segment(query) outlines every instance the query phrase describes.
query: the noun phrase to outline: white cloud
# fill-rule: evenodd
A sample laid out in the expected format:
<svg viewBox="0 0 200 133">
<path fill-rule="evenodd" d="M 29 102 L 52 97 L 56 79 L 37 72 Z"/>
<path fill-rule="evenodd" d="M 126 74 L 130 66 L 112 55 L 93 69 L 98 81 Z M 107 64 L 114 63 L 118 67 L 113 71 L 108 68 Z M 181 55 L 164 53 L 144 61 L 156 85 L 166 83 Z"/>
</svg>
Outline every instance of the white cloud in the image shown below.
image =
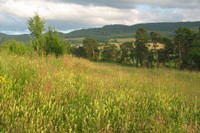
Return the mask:
<svg viewBox="0 0 200 133">
<path fill-rule="evenodd" d="M 72 29 L 84 28 L 97 26 L 96 27 L 102 26 L 108 24 L 121 24 L 132 25 L 137 23 L 152 22 L 177 21 L 196 21 L 200 20 L 199 12 L 200 0 L 190 0 L 192 1 L 184 0 L 178 0 L 174 1 L 170 0 L 162 0 L 164 1 L 156 0 L 109 0 L 111 1 L 103 0 L 69 0 L 67 1 L 61 0 L 0 0 L 0 31 L 13 30 L 15 31 L 20 30 L 25 31 L 27 28 L 27 20 L 34 15 L 34 13 L 38 11 L 41 17 L 43 17 L 47 22 L 47 24 L 52 25 L 63 31 L 68 31 Z"/>
</svg>

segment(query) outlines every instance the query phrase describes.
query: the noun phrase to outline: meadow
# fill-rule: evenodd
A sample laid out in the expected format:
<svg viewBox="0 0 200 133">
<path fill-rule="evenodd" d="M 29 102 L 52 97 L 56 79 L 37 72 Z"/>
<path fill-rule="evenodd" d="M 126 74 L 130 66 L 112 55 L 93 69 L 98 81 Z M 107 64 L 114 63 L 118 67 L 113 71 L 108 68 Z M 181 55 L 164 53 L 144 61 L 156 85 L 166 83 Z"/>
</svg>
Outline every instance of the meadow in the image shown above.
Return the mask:
<svg viewBox="0 0 200 133">
<path fill-rule="evenodd" d="M 193 133 L 200 132 L 200 73 L 198 72 L 172 70 L 168 69 L 152 69 L 127 67 L 106 63 L 95 63 L 84 59 L 72 57 L 68 55 L 57 58 L 51 55 L 43 58 L 34 53 L 30 55 L 19 55 L 0 51 L 0 132 L 53 132 L 100 132 L 163 132 L 184 132 Z"/>
</svg>

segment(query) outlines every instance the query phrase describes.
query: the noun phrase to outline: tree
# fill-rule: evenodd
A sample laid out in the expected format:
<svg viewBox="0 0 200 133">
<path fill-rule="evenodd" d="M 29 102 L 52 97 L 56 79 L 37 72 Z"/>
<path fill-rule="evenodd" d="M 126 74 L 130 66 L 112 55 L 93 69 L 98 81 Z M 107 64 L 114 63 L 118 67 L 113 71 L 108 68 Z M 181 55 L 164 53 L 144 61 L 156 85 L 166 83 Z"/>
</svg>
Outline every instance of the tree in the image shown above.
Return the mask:
<svg viewBox="0 0 200 133">
<path fill-rule="evenodd" d="M 171 39 L 164 37 L 163 36 L 161 43 L 165 45 L 164 49 L 159 50 L 158 54 L 159 53 L 158 57 L 159 55 L 158 59 L 159 57 L 159 62 L 164 63 L 164 66 L 166 62 L 170 63 L 168 65 L 170 68 L 171 66 L 170 62 L 175 60 L 176 59 L 175 50 L 175 46 Z"/>
<path fill-rule="evenodd" d="M 146 44 L 148 41 L 148 36 L 146 30 L 142 28 L 141 28 L 137 30 L 136 35 L 135 49 L 136 57 L 137 58 L 136 61 L 136 65 L 138 68 L 139 64 L 141 66 L 143 66 L 145 61 L 147 61 L 148 55 L 148 49 L 146 45 Z"/>
<path fill-rule="evenodd" d="M 153 66 L 153 62 L 156 62 L 157 66 L 159 66 L 158 51 L 160 50 L 157 50 L 158 44 L 157 43 L 161 42 L 161 35 L 159 33 L 155 32 L 151 32 L 150 35 L 151 42 L 153 43 L 153 49 L 151 49 L 148 55 L 148 61 L 151 65 L 152 66 Z"/>
<path fill-rule="evenodd" d="M 190 50 L 187 54 L 187 59 L 189 60 L 189 64 L 191 68 L 200 70 L 200 40 L 196 40 L 198 41 L 194 41 L 192 44 L 192 46 Z"/>
<path fill-rule="evenodd" d="M 121 53 L 121 61 L 126 64 L 133 64 L 134 62 L 134 46 L 132 41 L 128 41 L 130 42 L 124 42 L 124 43 L 120 45 Z"/>
<path fill-rule="evenodd" d="M 111 61 L 116 62 L 118 59 L 119 51 L 118 47 L 114 44 L 109 44 L 106 46 L 104 46 L 102 53 L 102 60 L 105 61 Z"/>
<path fill-rule="evenodd" d="M 176 47 L 176 48 L 178 52 L 178 57 L 179 61 L 178 59 L 179 67 L 182 68 L 180 69 L 185 68 L 188 66 L 188 62 L 186 56 L 186 55 L 189 51 L 189 50 L 191 47 L 191 45 L 195 38 L 193 31 L 188 28 L 182 27 L 178 28 L 175 32 L 176 34 L 174 40 Z"/>
<path fill-rule="evenodd" d="M 57 57 L 64 54 L 65 53 L 67 53 L 69 48 L 67 44 L 66 44 L 64 39 L 60 37 L 58 33 L 55 29 L 54 27 L 50 27 L 49 26 L 48 31 L 45 36 L 45 43 L 44 47 L 46 54 L 46 55 L 51 54 L 55 54 L 56 56 Z"/>
<path fill-rule="evenodd" d="M 155 32 L 151 32 L 150 35 L 151 42 L 153 43 L 154 50 L 156 50 L 157 44 L 159 41 L 160 43 L 161 37 L 161 35 L 159 33 Z"/>
<path fill-rule="evenodd" d="M 76 46 L 72 46 L 70 49 L 70 51 L 74 56 L 79 57 L 85 58 L 86 56 L 85 50 L 83 46 L 75 45 Z"/>
<path fill-rule="evenodd" d="M 83 41 L 83 45 L 85 49 L 87 57 L 90 59 L 95 59 L 97 55 L 97 49 L 98 51 L 97 47 L 97 43 L 95 39 L 91 38 L 85 38 Z"/>
<path fill-rule="evenodd" d="M 42 32 L 43 32 L 45 23 L 43 19 L 41 19 L 39 15 L 37 14 L 39 13 L 35 13 L 35 15 L 31 18 L 28 20 L 28 28 L 32 35 L 35 37 L 36 41 L 36 49 L 38 53 L 39 51 L 40 46 L 41 48 L 41 44 L 40 40 L 41 42 Z"/>
</svg>

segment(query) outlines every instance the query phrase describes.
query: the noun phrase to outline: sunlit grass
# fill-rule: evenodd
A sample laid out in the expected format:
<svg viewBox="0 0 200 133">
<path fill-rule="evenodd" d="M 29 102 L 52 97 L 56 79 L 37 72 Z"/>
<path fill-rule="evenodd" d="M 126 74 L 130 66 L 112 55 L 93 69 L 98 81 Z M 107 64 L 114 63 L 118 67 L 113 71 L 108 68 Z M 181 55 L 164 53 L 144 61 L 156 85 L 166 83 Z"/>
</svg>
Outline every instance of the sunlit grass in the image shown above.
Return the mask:
<svg viewBox="0 0 200 133">
<path fill-rule="evenodd" d="M 57 58 L 50 56 L 43 58 L 37 56 L 37 55 L 29 57 L 8 54 L 1 52 L 0 55 L 0 131 L 3 132 L 199 132 L 200 130 L 200 87 L 200 72 L 181 71 L 162 69 L 149 69 L 125 67 L 104 63 L 93 63 L 87 60 L 68 56 Z"/>
</svg>

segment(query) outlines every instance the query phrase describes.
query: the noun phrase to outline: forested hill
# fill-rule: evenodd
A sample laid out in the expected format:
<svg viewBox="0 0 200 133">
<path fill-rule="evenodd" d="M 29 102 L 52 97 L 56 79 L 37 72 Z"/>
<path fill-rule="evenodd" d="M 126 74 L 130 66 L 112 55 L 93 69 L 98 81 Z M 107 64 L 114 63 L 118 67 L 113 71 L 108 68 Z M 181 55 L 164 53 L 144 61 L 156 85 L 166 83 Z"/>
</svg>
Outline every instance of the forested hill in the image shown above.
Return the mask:
<svg viewBox="0 0 200 133">
<path fill-rule="evenodd" d="M 177 29 L 179 27 L 188 27 L 193 29 L 197 31 L 200 26 L 200 21 L 196 21 L 198 22 L 174 22 L 156 23 L 150 23 L 138 24 L 130 26 L 122 25 L 107 25 L 101 28 L 93 28 L 78 30 L 66 34 L 66 37 L 70 38 L 85 37 L 101 38 L 123 37 L 133 37 L 134 35 L 134 34 L 138 28 L 143 28 L 150 32 L 153 31 L 159 32 L 164 35 L 171 36 L 173 36 L 175 29 Z"/>
<path fill-rule="evenodd" d="M 61 33 L 59 33 L 63 35 L 67 38 L 73 38 L 88 37 L 95 38 L 100 41 L 105 41 L 111 38 L 113 38 L 118 37 L 116 38 L 134 37 L 134 36 L 135 33 L 138 28 L 143 28 L 150 32 L 153 31 L 159 32 L 164 35 L 168 36 L 172 36 L 174 35 L 174 31 L 179 27 L 187 27 L 191 28 L 195 30 L 198 30 L 200 26 L 200 21 L 196 21 L 198 22 L 175 22 L 155 23 L 150 23 L 138 24 L 130 26 L 124 25 L 107 25 L 100 28 L 93 28 L 77 30 L 71 32 L 66 34 Z M 20 35 L 8 35 L 1 33 L 0 34 L 0 43 L 6 40 L 13 39 L 15 39 L 19 41 L 23 41 L 26 42 L 30 40 L 30 35 L 26 34 Z"/>
<path fill-rule="evenodd" d="M 10 40 L 15 39 L 15 40 L 24 42 L 28 42 L 31 38 L 29 34 L 15 35 L 9 35 L 1 33 L 0 34 L 0 43 L 5 42 L 3 41 Z"/>
</svg>

